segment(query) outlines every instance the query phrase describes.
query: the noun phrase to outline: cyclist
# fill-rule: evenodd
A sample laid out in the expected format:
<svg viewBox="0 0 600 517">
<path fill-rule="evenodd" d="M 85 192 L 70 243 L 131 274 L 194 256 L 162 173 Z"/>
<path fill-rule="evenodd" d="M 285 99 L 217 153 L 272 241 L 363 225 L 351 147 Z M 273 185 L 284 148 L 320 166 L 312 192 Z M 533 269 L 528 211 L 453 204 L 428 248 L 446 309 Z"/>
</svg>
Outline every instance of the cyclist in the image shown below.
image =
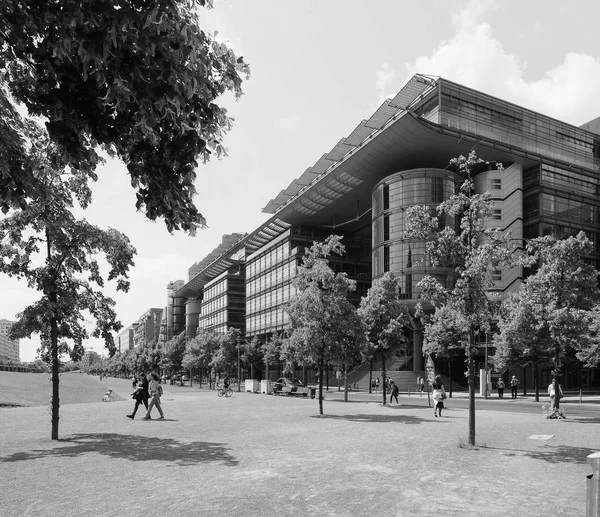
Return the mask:
<svg viewBox="0 0 600 517">
<path fill-rule="evenodd" d="M 223 388 L 225 391 L 229 388 L 230 382 L 229 376 L 228 375 L 225 375 L 224 379 L 223 377 Z"/>
</svg>

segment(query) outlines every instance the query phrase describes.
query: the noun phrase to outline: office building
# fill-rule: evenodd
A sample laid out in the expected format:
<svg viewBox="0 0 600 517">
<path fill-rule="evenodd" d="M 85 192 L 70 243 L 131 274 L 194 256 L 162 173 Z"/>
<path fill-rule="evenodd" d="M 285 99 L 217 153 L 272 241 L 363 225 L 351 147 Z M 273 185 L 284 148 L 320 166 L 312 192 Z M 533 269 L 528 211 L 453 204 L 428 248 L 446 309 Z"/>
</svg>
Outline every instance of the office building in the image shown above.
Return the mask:
<svg viewBox="0 0 600 517">
<path fill-rule="evenodd" d="M 220 284 L 219 275 L 229 275 L 232 268 L 245 269 L 245 335 L 264 338 L 284 330 L 288 322 L 283 307 L 294 293 L 291 281 L 307 244 L 331 234 L 342 234 L 348 250 L 346 257 L 331 262 L 337 270 L 344 270 L 359 282 L 359 294 L 363 295 L 372 281 L 393 270 L 399 278 L 402 298 L 410 307 L 420 300 L 418 282 L 427 273 L 446 283 L 454 282 L 451 269 L 431 266 L 424 259 L 425 243 L 405 238 L 403 217 L 406 207 L 424 204 L 435 206 L 453 194 L 459 179 L 448 167 L 450 159 L 474 151 L 486 162 L 473 172 L 477 192 L 491 191 L 494 205 L 493 215 L 486 224 L 508 231 L 519 245 L 526 239 L 547 235 L 563 238 L 583 230 L 595 246 L 588 259 L 600 268 L 600 118 L 577 127 L 441 78 L 417 74 L 392 98 L 385 101 L 379 108 L 267 204 L 263 211 L 272 215 L 263 225 L 218 251 L 208 263 L 201 262 L 194 275 L 173 294 L 188 299 L 202 299 L 203 290 Z M 499 270 L 494 271 L 495 291 L 503 296 L 517 289 L 524 278 L 522 269 Z M 423 370 L 422 331 L 416 327 L 411 334 L 413 371 Z M 217 306 L 207 303 L 204 309 L 200 303 L 199 325 L 225 325 L 224 318 L 213 319 Z M 565 385 L 583 377 L 580 372 L 566 372 Z M 218 287 L 210 297 L 223 296 L 225 287 Z"/>
<path fill-rule="evenodd" d="M 20 362 L 20 340 L 13 340 L 9 339 L 10 328 L 15 322 L 4 319 L 0 319 L 0 357 L 3 362 L 15 364 Z"/>
</svg>

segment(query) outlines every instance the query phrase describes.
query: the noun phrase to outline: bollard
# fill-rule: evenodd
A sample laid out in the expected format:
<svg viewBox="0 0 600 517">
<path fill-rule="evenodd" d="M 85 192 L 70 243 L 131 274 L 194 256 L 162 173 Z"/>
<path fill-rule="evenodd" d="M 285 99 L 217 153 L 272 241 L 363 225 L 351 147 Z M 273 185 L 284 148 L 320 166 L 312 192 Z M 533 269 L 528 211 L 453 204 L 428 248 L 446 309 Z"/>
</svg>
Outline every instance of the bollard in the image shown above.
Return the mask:
<svg viewBox="0 0 600 517">
<path fill-rule="evenodd" d="M 591 465 L 593 472 L 592 474 L 587 476 L 587 488 L 586 511 L 586 517 L 600 517 L 600 451 L 587 456 L 586 462 Z"/>
</svg>

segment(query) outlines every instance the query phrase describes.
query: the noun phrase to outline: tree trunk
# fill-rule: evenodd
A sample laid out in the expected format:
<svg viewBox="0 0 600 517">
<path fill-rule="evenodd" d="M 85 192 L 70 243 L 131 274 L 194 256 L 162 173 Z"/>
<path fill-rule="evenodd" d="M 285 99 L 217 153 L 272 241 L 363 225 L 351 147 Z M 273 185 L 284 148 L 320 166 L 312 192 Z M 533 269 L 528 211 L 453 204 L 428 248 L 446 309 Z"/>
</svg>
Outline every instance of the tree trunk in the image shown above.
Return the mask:
<svg viewBox="0 0 600 517">
<path fill-rule="evenodd" d="M 51 410 L 51 440 L 58 440 L 59 420 L 59 369 L 58 346 L 58 327 L 56 318 L 52 317 L 50 322 L 51 326 L 51 359 L 52 363 L 51 367 L 52 373 L 52 387 Z M 56 292 L 50 292 L 50 302 L 54 304 L 56 303 Z"/>
<path fill-rule="evenodd" d="M 344 367 L 344 398 L 345 402 L 348 402 L 348 390 L 347 371 L 347 365 L 345 362 Z"/>
<path fill-rule="evenodd" d="M 536 358 L 534 358 L 533 363 L 533 367 L 535 394 L 535 401 L 539 403 L 539 379 L 538 362 Z"/>
<path fill-rule="evenodd" d="M 475 387 L 474 364 L 474 354 L 473 350 L 474 342 L 474 335 L 473 331 L 469 331 L 468 356 L 468 376 L 469 398 L 469 444 L 473 447 L 475 444 Z"/>
<path fill-rule="evenodd" d="M 318 366 L 319 370 L 319 414 L 323 416 L 323 368 L 324 358 L 322 353 L 321 355 Z"/>
<path fill-rule="evenodd" d="M 369 392 L 371 395 L 372 391 L 372 375 L 373 363 L 373 359 L 371 359 L 369 365 L 370 363 L 369 370 Z"/>
<path fill-rule="evenodd" d="M 386 378 L 386 374 L 385 357 L 382 356 L 382 385 L 383 401 L 383 405 L 385 406 L 387 402 Z"/>
<path fill-rule="evenodd" d="M 560 357 L 560 350 L 559 346 L 555 346 L 555 352 L 553 378 L 554 394 L 555 392 L 554 403 L 554 408 L 559 409 L 560 405 L 559 377 L 560 371 L 559 373 Z"/>
</svg>

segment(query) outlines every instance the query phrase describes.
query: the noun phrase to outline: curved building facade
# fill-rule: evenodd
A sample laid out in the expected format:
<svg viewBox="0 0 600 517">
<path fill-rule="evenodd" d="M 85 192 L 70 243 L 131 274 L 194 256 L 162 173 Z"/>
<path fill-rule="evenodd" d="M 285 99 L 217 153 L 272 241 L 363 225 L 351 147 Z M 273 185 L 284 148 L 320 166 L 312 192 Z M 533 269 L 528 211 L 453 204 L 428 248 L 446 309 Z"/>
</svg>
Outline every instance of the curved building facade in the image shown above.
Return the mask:
<svg viewBox="0 0 600 517">
<path fill-rule="evenodd" d="M 409 305 L 417 303 L 420 297 L 419 283 L 425 274 L 436 277 L 442 284 L 447 285 L 452 282 L 452 268 L 433 267 L 425 253 L 426 241 L 405 238 L 405 212 L 408 207 L 419 205 L 428 205 L 434 211 L 439 204 L 454 194 L 456 178 L 454 172 L 436 168 L 418 168 L 398 172 L 387 177 L 375 186 L 372 193 L 372 229 L 373 241 L 372 254 L 373 280 L 381 277 L 386 271 L 391 271 L 398 277 L 401 289 L 401 298 Z"/>
</svg>

